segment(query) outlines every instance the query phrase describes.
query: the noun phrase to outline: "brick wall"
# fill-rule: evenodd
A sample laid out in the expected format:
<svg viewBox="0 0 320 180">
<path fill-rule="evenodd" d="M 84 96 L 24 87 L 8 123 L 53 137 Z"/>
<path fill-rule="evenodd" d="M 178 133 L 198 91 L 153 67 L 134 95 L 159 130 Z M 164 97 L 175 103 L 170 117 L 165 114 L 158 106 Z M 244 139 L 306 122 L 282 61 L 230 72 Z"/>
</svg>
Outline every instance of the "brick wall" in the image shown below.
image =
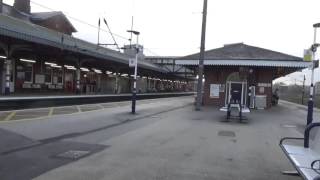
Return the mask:
<svg viewBox="0 0 320 180">
<path fill-rule="evenodd" d="M 204 72 L 205 76 L 204 91 L 203 101 L 204 105 L 208 105 L 223 106 L 225 105 L 226 87 L 226 81 L 229 75 L 235 72 L 239 72 L 239 67 L 206 67 Z M 248 86 L 251 85 L 255 85 L 256 87 L 256 95 L 266 95 L 267 97 L 267 107 L 271 107 L 272 95 L 272 87 L 273 73 L 273 69 L 271 68 L 253 68 L 252 67 L 253 71 L 252 77 L 250 77 L 252 82 L 248 82 Z M 224 92 L 220 92 L 219 94 L 219 98 L 211 98 L 210 95 L 210 84 L 220 84 L 224 85 Z M 257 85 L 261 85 L 264 86 L 268 85 L 270 87 L 263 87 L 264 91 L 265 92 L 260 92 L 259 86 Z"/>
</svg>

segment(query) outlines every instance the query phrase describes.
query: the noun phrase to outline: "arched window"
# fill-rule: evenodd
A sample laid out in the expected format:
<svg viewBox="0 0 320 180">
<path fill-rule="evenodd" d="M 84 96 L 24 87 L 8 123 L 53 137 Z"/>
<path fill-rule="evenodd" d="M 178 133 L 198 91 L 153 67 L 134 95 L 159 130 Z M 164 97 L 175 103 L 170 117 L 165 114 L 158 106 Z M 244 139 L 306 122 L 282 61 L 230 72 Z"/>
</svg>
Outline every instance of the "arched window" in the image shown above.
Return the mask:
<svg viewBox="0 0 320 180">
<path fill-rule="evenodd" d="M 240 77 L 240 73 L 238 72 L 233 72 L 235 73 L 231 73 L 227 78 L 227 82 L 246 82 L 247 81 L 246 78 Z"/>
</svg>

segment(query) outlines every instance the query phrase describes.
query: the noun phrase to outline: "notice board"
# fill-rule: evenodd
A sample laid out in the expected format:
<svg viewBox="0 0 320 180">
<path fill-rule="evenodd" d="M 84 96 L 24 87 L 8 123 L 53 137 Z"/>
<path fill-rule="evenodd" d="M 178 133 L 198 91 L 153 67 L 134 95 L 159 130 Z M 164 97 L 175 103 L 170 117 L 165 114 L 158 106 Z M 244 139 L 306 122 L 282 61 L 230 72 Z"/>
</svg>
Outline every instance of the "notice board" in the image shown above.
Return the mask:
<svg viewBox="0 0 320 180">
<path fill-rule="evenodd" d="M 220 90 L 220 84 L 210 84 L 210 98 L 219 98 Z"/>
</svg>

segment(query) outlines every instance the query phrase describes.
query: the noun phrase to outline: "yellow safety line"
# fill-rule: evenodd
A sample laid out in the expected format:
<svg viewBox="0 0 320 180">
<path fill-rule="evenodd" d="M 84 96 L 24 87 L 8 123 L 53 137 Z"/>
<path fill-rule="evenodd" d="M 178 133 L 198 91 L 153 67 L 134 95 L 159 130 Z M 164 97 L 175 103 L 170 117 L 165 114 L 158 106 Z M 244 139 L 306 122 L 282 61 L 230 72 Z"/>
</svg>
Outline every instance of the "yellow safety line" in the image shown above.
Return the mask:
<svg viewBox="0 0 320 180">
<path fill-rule="evenodd" d="M 78 110 L 79 113 L 82 112 L 81 108 L 79 107 L 81 106 L 76 106 Z"/>
<path fill-rule="evenodd" d="M 49 117 L 52 116 L 53 112 L 54 112 L 54 108 L 52 107 L 51 107 L 49 112 L 48 115 Z"/>
<path fill-rule="evenodd" d="M 14 111 L 10 113 L 4 120 L 5 121 L 10 121 L 16 114 L 16 112 Z"/>
</svg>

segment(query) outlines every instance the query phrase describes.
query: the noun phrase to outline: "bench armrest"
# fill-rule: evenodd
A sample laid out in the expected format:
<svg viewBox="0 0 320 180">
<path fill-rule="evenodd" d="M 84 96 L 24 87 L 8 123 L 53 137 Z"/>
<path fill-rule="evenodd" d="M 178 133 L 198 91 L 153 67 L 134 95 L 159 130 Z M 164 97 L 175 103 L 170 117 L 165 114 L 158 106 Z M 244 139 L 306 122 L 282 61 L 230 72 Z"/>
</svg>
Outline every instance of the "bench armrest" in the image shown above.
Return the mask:
<svg viewBox="0 0 320 180">
<path fill-rule="evenodd" d="M 319 127 L 320 125 L 320 123 L 312 123 L 308 125 L 305 130 L 304 135 L 304 146 L 305 148 L 309 148 L 309 144 L 310 138 L 309 140 L 310 131 L 315 127 Z"/>
<path fill-rule="evenodd" d="M 282 145 L 283 145 L 283 142 L 287 140 L 304 140 L 304 138 L 288 137 L 285 137 L 281 139 L 279 144 Z"/>
</svg>

